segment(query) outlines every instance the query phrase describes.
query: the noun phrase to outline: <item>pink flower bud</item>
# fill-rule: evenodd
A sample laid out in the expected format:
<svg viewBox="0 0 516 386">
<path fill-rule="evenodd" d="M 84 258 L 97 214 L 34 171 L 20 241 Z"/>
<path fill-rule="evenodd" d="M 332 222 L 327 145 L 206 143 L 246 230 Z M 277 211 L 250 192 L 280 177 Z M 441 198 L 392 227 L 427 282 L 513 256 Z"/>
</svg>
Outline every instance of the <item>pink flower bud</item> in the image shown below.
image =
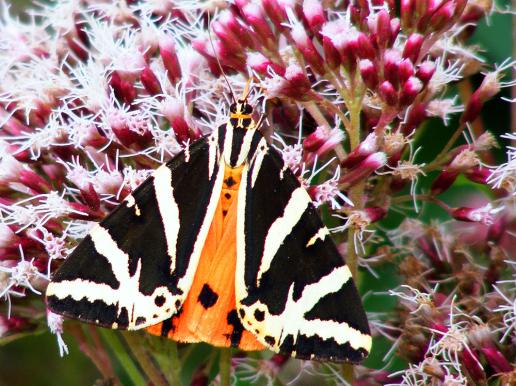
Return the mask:
<svg viewBox="0 0 516 386">
<path fill-rule="evenodd" d="M 388 81 L 384 81 L 380 86 L 379 89 L 379 93 L 384 102 L 391 106 L 395 106 L 397 104 L 398 98 L 397 93 L 395 89 L 392 84 Z"/>
<path fill-rule="evenodd" d="M 298 100 L 308 100 L 312 98 L 310 94 L 311 88 L 311 84 L 303 70 L 297 63 L 291 63 L 286 69 L 284 78 L 277 76 L 266 80 L 264 83 L 267 93 L 272 96 L 276 96 L 283 95 Z"/>
<path fill-rule="evenodd" d="M 472 380 L 477 384 L 484 384 L 486 380 L 486 375 L 483 369 L 478 357 L 476 353 L 468 349 L 464 349 L 461 353 L 461 362 L 467 371 Z"/>
<path fill-rule="evenodd" d="M 390 23 L 391 35 L 391 39 L 389 43 L 389 46 L 392 46 L 394 43 L 400 31 L 401 27 L 400 20 L 397 18 L 393 18 Z"/>
<path fill-rule="evenodd" d="M 326 36 L 323 36 L 323 48 L 325 61 L 330 68 L 332 69 L 336 69 L 340 64 L 340 56 L 338 51 L 335 47 L 330 38 Z"/>
<path fill-rule="evenodd" d="M 285 8 L 294 8 L 294 4 L 288 4 L 288 1 L 268 0 L 263 0 L 261 1 L 263 8 L 267 15 L 273 23 L 276 28 L 280 30 L 284 28 L 282 24 L 288 21 L 287 13 Z"/>
<path fill-rule="evenodd" d="M 238 37 L 233 32 L 233 31 L 220 22 L 216 21 L 212 23 L 212 28 L 216 35 L 225 45 L 230 47 L 234 47 L 236 51 L 242 51 L 243 47 Z"/>
<path fill-rule="evenodd" d="M 440 7 L 434 12 L 429 21 L 428 27 L 432 31 L 436 31 L 443 30 L 453 21 L 453 17 L 455 12 L 455 6 L 454 2 L 450 1 Z"/>
<path fill-rule="evenodd" d="M 75 211 L 67 215 L 73 219 L 83 220 L 87 220 L 91 221 L 103 219 L 105 217 L 105 213 L 99 210 L 96 211 L 83 204 L 75 202 L 69 202 L 68 205 Z"/>
<path fill-rule="evenodd" d="M 323 155 L 329 151 L 335 148 L 344 138 L 344 133 L 338 128 L 330 129 L 326 127 L 322 126 L 318 126 L 316 130 L 305 138 L 303 141 L 303 148 L 305 152 L 309 152 L 316 153 L 319 157 Z"/>
<path fill-rule="evenodd" d="M 9 184 L 9 183 L 18 181 L 21 174 L 25 169 L 25 166 L 18 160 L 14 157 L 8 154 L 7 154 L 1 158 L 0 163 L 0 186 Z"/>
<path fill-rule="evenodd" d="M 471 208 L 465 207 L 455 208 L 451 210 L 451 214 L 453 218 L 460 221 L 471 222 L 479 222 L 484 224 L 489 225 L 493 224 L 494 218 L 493 216 L 504 208 L 492 208 L 491 204 L 488 204 L 483 207 L 479 208 Z"/>
<path fill-rule="evenodd" d="M 513 371 L 513 367 L 501 352 L 494 346 L 484 347 L 480 349 L 489 364 L 496 372 L 501 373 L 508 373 Z"/>
<path fill-rule="evenodd" d="M 251 37 L 247 28 L 241 24 L 241 22 L 235 16 L 232 12 L 224 11 L 226 12 L 222 12 L 219 18 L 219 22 L 228 30 L 232 33 L 232 36 L 240 41 L 243 46 L 248 47 L 253 47 L 253 41 Z"/>
<path fill-rule="evenodd" d="M 324 69 L 323 60 L 314 45 L 312 41 L 307 34 L 302 24 L 300 23 L 294 23 L 291 31 L 291 35 L 297 47 L 302 54 L 305 59 L 311 66 L 314 70 L 321 74 L 324 74 Z"/>
<path fill-rule="evenodd" d="M 257 52 L 250 52 L 247 56 L 247 63 L 253 70 L 262 75 L 269 75 L 269 68 L 279 75 L 283 76 L 285 72 L 285 68 L 275 63 L 261 53 Z"/>
<path fill-rule="evenodd" d="M 118 72 L 115 71 L 111 76 L 110 84 L 117 98 L 127 104 L 131 104 L 137 96 L 137 92 L 133 84 L 130 82 L 121 78 Z"/>
<path fill-rule="evenodd" d="M 185 119 L 184 105 L 177 99 L 170 98 L 165 101 L 161 110 L 161 112 L 169 122 L 174 132 L 179 143 L 185 142 L 190 138 L 189 134 L 190 130 L 189 126 Z"/>
<path fill-rule="evenodd" d="M 158 79 L 154 73 L 149 66 L 145 66 L 140 76 L 142 84 L 150 95 L 154 95 L 162 93 L 161 86 Z"/>
<path fill-rule="evenodd" d="M 430 80 L 435 72 L 436 68 L 434 63 L 430 61 L 424 61 L 418 68 L 416 72 L 416 76 L 422 81 L 424 85 L 427 85 Z"/>
<path fill-rule="evenodd" d="M 384 152 L 378 152 L 370 155 L 366 158 L 353 169 L 345 174 L 339 181 L 342 184 L 346 186 L 350 186 L 366 178 L 379 169 L 384 166 L 387 162 L 387 158 Z"/>
<path fill-rule="evenodd" d="M 377 142 L 377 138 L 376 133 L 372 132 L 354 149 L 349 153 L 346 159 L 341 162 L 341 166 L 345 168 L 351 168 L 355 166 L 360 162 L 370 155 L 377 151 L 378 147 Z"/>
<path fill-rule="evenodd" d="M 8 248 L 16 246 L 20 241 L 20 237 L 7 225 L 2 222 L 0 222 L 0 248 Z"/>
<path fill-rule="evenodd" d="M 410 77 L 414 76 L 415 70 L 414 72 L 414 67 L 410 59 L 403 59 L 399 64 L 398 72 L 398 76 L 401 83 L 407 81 Z"/>
<path fill-rule="evenodd" d="M 481 184 L 487 184 L 488 179 L 491 175 L 491 170 L 487 168 L 479 166 L 475 166 L 464 173 L 467 178 L 472 181 Z"/>
<path fill-rule="evenodd" d="M 321 0 L 304 0 L 302 10 L 303 8 L 303 13 L 308 24 L 311 30 L 315 33 L 319 32 L 322 26 L 325 22 L 326 18 L 322 4 Z"/>
<path fill-rule="evenodd" d="M 241 10 L 246 20 L 253 28 L 260 37 L 266 42 L 271 42 L 275 40 L 274 35 L 265 17 L 263 10 L 259 4 L 255 3 L 249 3 L 243 6 Z M 273 13 L 272 17 L 277 18 L 279 17 L 277 13 Z M 280 22 L 283 22 L 287 19 L 285 18 Z"/>
<path fill-rule="evenodd" d="M 160 39 L 159 44 L 160 54 L 165 68 L 167 72 L 167 76 L 171 83 L 171 84 L 175 85 L 177 81 L 181 79 L 181 68 L 176 53 L 174 40 L 171 36 L 165 35 Z"/>
<path fill-rule="evenodd" d="M 100 208 L 100 198 L 94 187 L 92 183 L 87 183 L 86 187 L 80 190 L 81 194 L 81 196 L 90 209 L 94 211 L 98 211 Z"/>
<path fill-rule="evenodd" d="M 386 48 L 390 45 L 392 37 L 391 25 L 391 21 L 389 13 L 383 9 L 378 12 L 376 20 L 377 25 L 376 28 L 376 35 L 378 46 L 382 48 Z"/>
<path fill-rule="evenodd" d="M 362 79 L 367 87 L 372 90 L 375 90 L 378 85 L 378 72 L 376 67 L 371 60 L 366 59 L 359 62 L 359 68 Z"/>
<path fill-rule="evenodd" d="M 385 52 L 384 57 L 384 78 L 388 81 L 396 88 L 398 87 L 399 79 L 399 66 L 401 62 L 401 56 L 398 50 L 390 49 Z"/>
<path fill-rule="evenodd" d="M 479 88 L 472 94 L 470 99 L 467 104 L 464 112 L 461 118 L 461 122 L 471 122 L 475 120 L 478 116 L 485 102 L 489 100 L 499 92 L 501 87 L 499 77 L 499 73 L 496 71 L 487 74 L 484 78 Z"/>
<path fill-rule="evenodd" d="M 19 181 L 23 184 L 36 192 L 40 194 L 44 193 L 48 193 L 51 189 L 50 185 L 47 181 L 37 174 L 30 170 L 21 170 L 19 177 Z"/>
<path fill-rule="evenodd" d="M 414 4 L 416 0 L 401 0 L 400 5 L 401 3 L 400 12 L 401 16 L 401 20 L 404 30 L 410 30 L 411 28 L 418 21 L 414 18 L 415 12 L 415 4 Z"/>
<path fill-rule="evenodd" d="M 422 91 L 423 85 L 419 79 L 415 77 L 411 77 L 402 85 L 400 93 L 400 98 L 399 102 L 401 106 L 411 104 L 415 99 L 417 95 Z"/>
<path fill-rule="evenodd" d="M 408 38 L 405 44 L 402 56 L 407 59 L 410 59 L 412 63 L 417 63 L 422 45 L 425 38 L 420 34 L 416 33 L 412 33 Z"/>
<path fill-rule="evenodd" d="M 365 33 L 360 32 L 358 35 L 357 42 L 357 52 L 358 56 L 362 59 L 367 59 L 374 60 L 376 56 L 376 51 L 367 35 L 363 34 Z"/>
<path fill-rule="evenodd" d="M 439 194 L 449 189 L 449 188 L 455 181 L 459 174 L 459 171 L 448 170 L 444 170 L 433 182 L 431 188 L 431 194 L 435 195 Z"/>
</svg>

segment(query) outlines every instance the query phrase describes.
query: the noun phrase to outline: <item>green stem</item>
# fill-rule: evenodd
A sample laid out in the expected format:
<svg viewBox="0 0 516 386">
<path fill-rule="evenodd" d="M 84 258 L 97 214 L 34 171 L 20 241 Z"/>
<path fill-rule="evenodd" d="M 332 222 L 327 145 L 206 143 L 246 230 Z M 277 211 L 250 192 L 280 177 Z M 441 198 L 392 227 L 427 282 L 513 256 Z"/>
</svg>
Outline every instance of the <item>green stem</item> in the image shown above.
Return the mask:
<svg viewBox="0 0 516 386">
<path fill-rule="evenodd" d="M 220 382 L 220 386 L 231 386 L 231 349 L 230 348 L 226 349 L 221 349 L 220 354 L 219 364 Z"/>
<path fill-rule="evenodd" d="M 156 367 L 151 358 L 144 348 L 144 342 L 142 337 L 140 334 L 133 332 L 124 332 L 123 336 L 134 356 L 138 363 L 142 369 L 154 386 L 168 386 L 168 382 L 164 378 L 160 370 Z"/>
<path fill-rule="evenodd" d="M 128 353 L 126 349 L 120 341 L 119 337 L 112 331 L 105 329 L 99 329 L 100 333 L 103 339 L 111 349 L 114 354 L 122 367 L 134 385 L 145 385 L 145 380 L 140 371 Z"/>
<path fill-rule="evenodd" d="M 428 172 L 434 170 L 439 167 L 440 164 L 447 158 L 452 147 L 459 138 L 463 131 L 465 126 L 464 124 L 460 124 L 448 142 L 438 155 L 435 157 L 434 161 L 428 164 L 424 169 L 425 172 Z"/>
</svg>

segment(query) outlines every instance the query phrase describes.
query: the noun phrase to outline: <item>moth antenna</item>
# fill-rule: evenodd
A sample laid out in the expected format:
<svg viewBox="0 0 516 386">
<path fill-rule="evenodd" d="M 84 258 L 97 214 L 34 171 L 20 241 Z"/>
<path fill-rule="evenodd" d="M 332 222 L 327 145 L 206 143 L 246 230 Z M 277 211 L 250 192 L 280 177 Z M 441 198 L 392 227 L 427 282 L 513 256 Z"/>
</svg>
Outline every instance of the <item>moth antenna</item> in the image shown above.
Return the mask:
<svg viewBox="0 0 516 386">
<path fill-rule="evenodd" d="M 229 88 L 231 97 L 234 103 L 236 104 L 237 102 L 235 98 L 234 93 L 229 81 L 226 76 L 215 49 L 212 39 L 211 32 L 211 24 L 210 15 L 208 12 L 208 34 L 211 47 L 212 47 L 213 53 L 223 77 L 225 80 Z"/>
</svg>

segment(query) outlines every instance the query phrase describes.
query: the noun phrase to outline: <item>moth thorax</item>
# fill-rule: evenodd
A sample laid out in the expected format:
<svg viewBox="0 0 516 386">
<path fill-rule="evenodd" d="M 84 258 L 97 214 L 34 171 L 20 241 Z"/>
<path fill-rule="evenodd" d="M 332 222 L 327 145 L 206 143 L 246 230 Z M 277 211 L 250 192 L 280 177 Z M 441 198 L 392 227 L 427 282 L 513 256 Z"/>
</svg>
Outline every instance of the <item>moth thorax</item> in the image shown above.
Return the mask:
<svg viewBox="0 0 516 386">
<path fill-rule="evenodd" d="M 254 122 L 252 118 L 252 114 L 253 110 L 252 106 L 245 100 L 239 100 L 230 106 L 230 121 L 233 127 L 238 128 L 236 127 L 243 128 L 254 128 Z"/>
</svg>

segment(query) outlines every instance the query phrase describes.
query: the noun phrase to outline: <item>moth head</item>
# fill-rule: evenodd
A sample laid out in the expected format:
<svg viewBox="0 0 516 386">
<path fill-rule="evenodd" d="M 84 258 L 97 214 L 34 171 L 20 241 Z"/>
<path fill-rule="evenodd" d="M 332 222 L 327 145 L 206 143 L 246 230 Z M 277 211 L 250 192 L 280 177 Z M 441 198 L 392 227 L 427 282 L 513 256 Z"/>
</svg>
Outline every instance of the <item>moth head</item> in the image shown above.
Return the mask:
<svg viewBox="0 0 516 386">
<path fill-rule="evenodd" d="M 233 115 L 242 115 L 249 116 L 252 114 L 253 110 L 252 106 L 247 102 L 247 99 L 238 99 L 237 103 L 232 103 L 230 107 L 230 112 L 233 118 Z M 238 119 L 239 117 L 234 116 Z"/>
</svg>

